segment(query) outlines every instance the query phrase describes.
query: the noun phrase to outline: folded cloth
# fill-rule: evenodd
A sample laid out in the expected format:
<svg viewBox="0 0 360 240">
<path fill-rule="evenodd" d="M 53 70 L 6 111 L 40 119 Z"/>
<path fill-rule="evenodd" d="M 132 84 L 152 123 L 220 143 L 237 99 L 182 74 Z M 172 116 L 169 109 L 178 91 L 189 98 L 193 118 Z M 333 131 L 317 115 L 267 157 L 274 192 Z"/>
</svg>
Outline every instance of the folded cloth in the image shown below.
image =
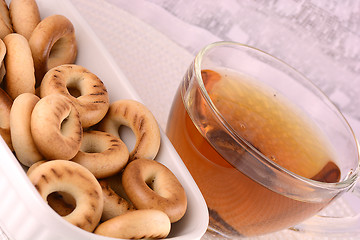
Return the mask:
<svg viewBox="0 0 360 240">
<path fill-rule="evenodd" d="M 172 41 L 167 37 L 149 25 L 123 10 L 105 1 L 97 0 L 90 1 L 84 0 L 73 0 L 72 2 L 100 39 L 113 57 L 120 68 L 132 84 L 144 103 L 152 112 L 158 121 L 161 128 L 165 130 L 168 113 L 170 109 L 172 100 L 177 88 L 193 58 L 192 54 Z"/>
</svg>

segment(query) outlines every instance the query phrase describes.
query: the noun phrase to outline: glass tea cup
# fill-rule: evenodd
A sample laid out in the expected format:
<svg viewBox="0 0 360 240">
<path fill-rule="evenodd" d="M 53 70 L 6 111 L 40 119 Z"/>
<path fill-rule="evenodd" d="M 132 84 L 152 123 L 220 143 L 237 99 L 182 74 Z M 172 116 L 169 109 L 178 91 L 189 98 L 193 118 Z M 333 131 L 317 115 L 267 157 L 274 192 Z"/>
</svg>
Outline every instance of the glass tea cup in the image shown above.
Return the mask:
<svg viewBox="0 0 360 240">
<path fill-rule="evenodd" d="M 301 74 L 287 64 L 264 52 L 246 45 L 232 42 L 217 42 L 207 46 L 198 53 L 184 77 L 175 96 L 169 116 L 166 133 L 198 185 L 208 205 L 210 219 L 209 230 L 232 239 L 239 237 L 260 235 L 291 227 L 318 213 L 332 201 L 353 188 L 358 177 L 359 167 L 359 153 L 357 141 L 349 125 L 340 112 L 323 93 Z"/>
</svg>

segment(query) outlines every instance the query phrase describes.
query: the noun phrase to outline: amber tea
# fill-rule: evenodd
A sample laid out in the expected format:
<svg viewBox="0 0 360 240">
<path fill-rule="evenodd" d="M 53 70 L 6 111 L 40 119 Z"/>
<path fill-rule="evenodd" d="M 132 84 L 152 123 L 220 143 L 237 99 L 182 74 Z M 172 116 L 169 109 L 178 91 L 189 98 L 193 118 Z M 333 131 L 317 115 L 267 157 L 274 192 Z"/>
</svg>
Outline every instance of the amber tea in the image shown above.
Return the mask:
<svg viewBox="0 0 360 240">
<path fill-rule="evenodd" d="M 180 87 L 175 97 L 167 126 L 167 135 L 183 160 L 199 187 L 208 205 L 211 220 L 210 227 L 225 235 L 251 236 L 276 231 L 293 225 L 315 214 L 328 204 L 331 199 L 324 201 L 306 201 L 269 189 L 265 185 L 250 178 L 247 173 L 242 172 L 240 167 L 244 161 L 249 161 L 249 157 L 247 152 L 229 139 L 228 133 L 218 127 L 219 124 L 199 91 L 196 91 L 190 102 L 183 101 Z M 336 156 L 326 138 L 306 114 L 288 101 L 280 94 L 256 80 L 232 70 L 219 68 L 210 70 L 201 70 L 202 80 L 211 100 L 224 121 L 233 128 L 235 132 L 251 146 L 256 155 L 266 158 L 279 166 L 293 173 L 309 179 L 324 182 L 337 182 L 340 178 L 340 171 L 336 163 Z M 196 127 L 183 104 L 194 104 L 200 124 Z M 278 177 L 275 173 L 269 173 L 269 181 Z M 251 170 L 257 172 L 255 168 Z"/>
</svg>

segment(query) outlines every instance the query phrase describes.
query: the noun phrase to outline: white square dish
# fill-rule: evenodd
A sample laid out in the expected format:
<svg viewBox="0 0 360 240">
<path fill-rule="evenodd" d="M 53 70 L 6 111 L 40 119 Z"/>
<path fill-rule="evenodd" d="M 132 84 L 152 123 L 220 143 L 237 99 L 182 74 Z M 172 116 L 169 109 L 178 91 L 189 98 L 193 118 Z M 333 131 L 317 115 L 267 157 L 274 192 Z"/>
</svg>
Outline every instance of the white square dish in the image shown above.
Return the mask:
<svg viewBox="0 0 360 240">
<path fill-rule="evenodd" d="M 3 140 L 1 138 L 0 143 L 1 166 L 0 164 L 0 227 L 10 239 L 22 240 L 27 239 L 49 240 L 74 239 L 80 240 L 85 239 L 101 240 L 112 239 L 87 232 L 76 227 L 65 221 L 46 204 L 28 179 L 25 172 Z M 60 14 L 66 16 L 74 24 L 79 49 L 76 63 L 85 67 L 98 76 L 104 83 L 108 90 L 111 102 L 121 99 L 132 99 L 142 101 L 105 48 L 71 3 L 67 0 L 37 0 L 42 18 L 54 14 Z M 208 221 L 208 212 L 206 204 L 200 192 L 193 179 L 163 131 L 161 131 L 161 147 L 156 159 L 168 167 L 177 177 L 186 191 L 188 200 L 188 206 L 186 214 L 179 222 L 172 224 L 172 229 L 167 239 L 200 239 L 207 229 Z"/>
</svg>

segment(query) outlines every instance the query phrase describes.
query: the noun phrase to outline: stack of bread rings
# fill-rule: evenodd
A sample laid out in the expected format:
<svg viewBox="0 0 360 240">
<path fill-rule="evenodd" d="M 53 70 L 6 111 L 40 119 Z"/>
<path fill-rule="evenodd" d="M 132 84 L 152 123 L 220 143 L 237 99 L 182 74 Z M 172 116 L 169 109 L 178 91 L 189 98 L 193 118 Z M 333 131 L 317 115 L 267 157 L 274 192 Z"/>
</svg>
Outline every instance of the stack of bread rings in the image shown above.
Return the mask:
<svg viewBox="0 0 360 240">
<path fill-rule="evenodd" d="M 52 15 L 41 19 L 36 0 L 12 0 L 8 6 L 4 0 L 0 0 L 0 134 L 18 160 L 27 170 L 28 177 L 41 196 L 63 219 L 84 230 L 106 236 L 118 238 L 165 238 L 170 232 L 171 224 L 180 220 L 185 214 L 187 207 L 187 198 L 184 189 L 174 174 L 164 165 L 155 160 L 160 147 L 160 131 L 156 120 L 152 114 L 142 103 L 133 100 L 123 99 L 110 103 L 106 86 L 94 73 L 82 66 L 76 64 L 77 46 L 74 25 L 63 15 Z M 130 128 L 134 134 L 136 141 L 132 149 L 124 143 L 120 129 L 123 125 Z"/>
</svg>

